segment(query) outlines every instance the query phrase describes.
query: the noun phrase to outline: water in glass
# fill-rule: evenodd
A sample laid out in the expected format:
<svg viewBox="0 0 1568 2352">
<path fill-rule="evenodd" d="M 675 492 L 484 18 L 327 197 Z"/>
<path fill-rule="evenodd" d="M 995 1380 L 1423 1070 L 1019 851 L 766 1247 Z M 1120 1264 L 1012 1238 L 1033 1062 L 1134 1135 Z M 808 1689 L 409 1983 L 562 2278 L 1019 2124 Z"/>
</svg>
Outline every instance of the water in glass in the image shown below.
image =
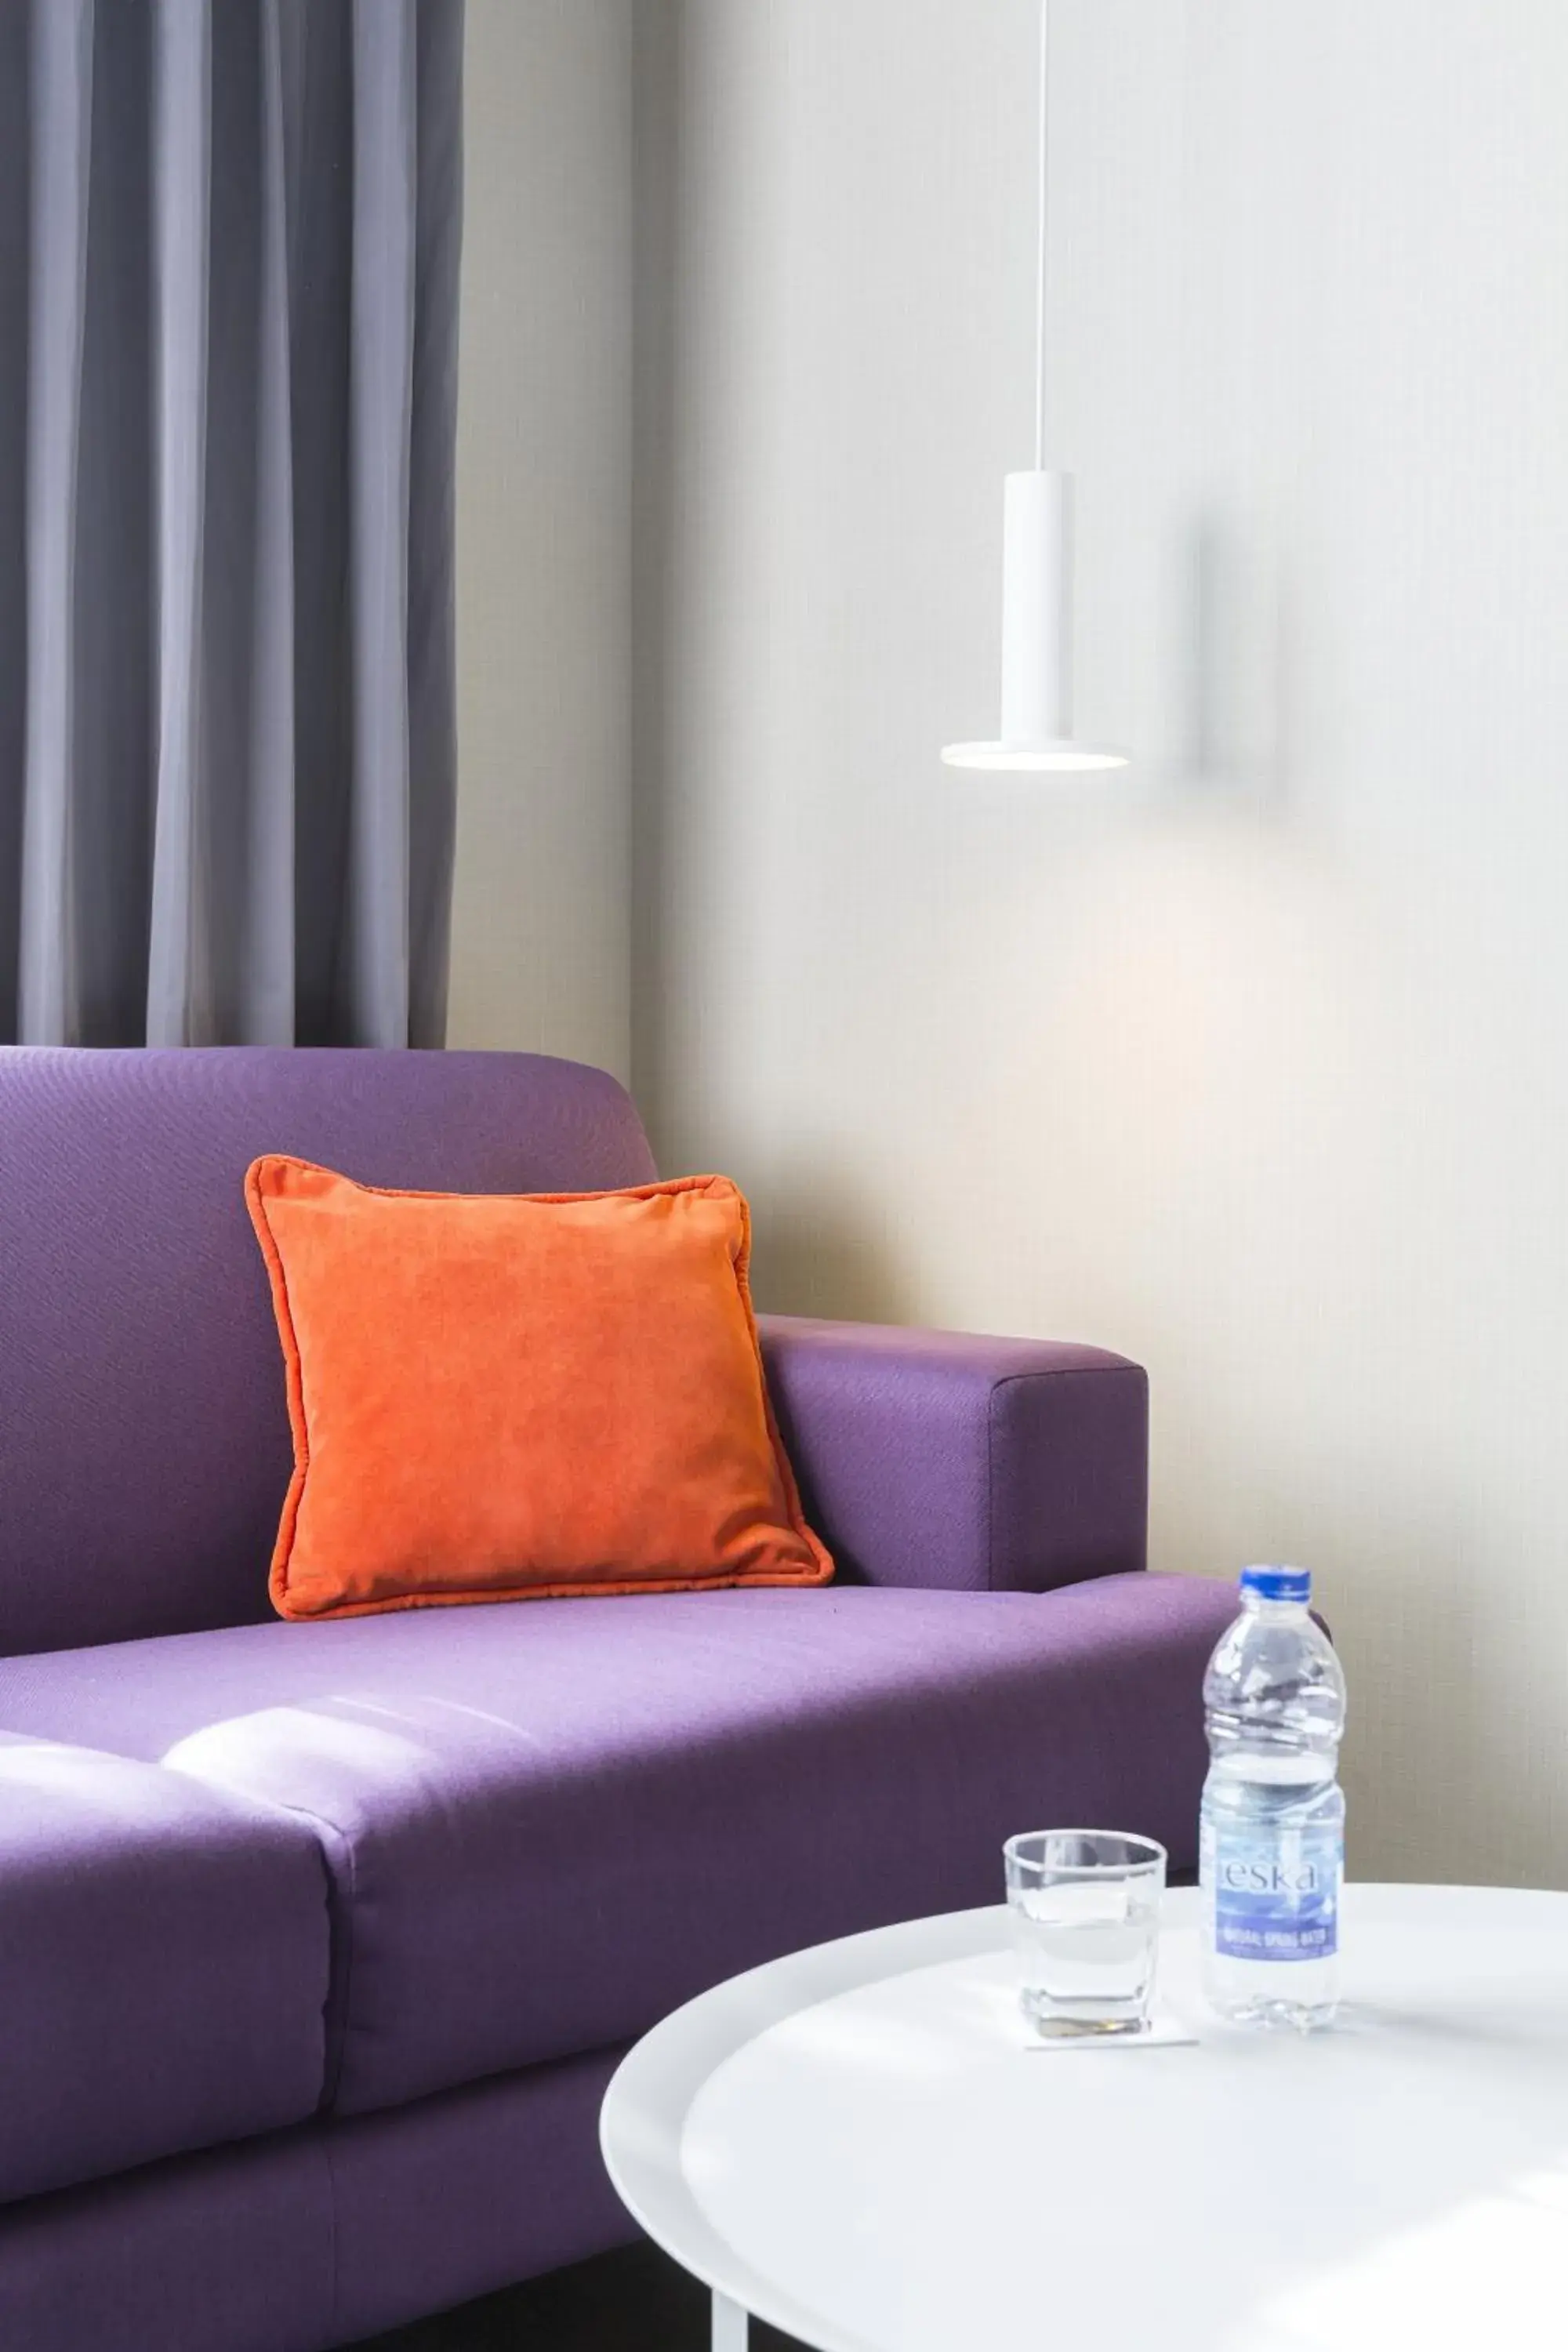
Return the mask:
<svg viewBox="0 0 1568 2352">
<path fill-rule="evenodd" d="M 1159 1912 L 1165 1871 L 1164 1850 L 1147 1840 L 1110 1832 L 1047 1831 L 1011 1840 L 1006 1849 L 1008 1898 L 1021 1972 L 1021 2005 L 1037 2031 L 1048 2036 L 1141 2032 L 1147 2019 L 1157 1948 Z"/>
</svg>

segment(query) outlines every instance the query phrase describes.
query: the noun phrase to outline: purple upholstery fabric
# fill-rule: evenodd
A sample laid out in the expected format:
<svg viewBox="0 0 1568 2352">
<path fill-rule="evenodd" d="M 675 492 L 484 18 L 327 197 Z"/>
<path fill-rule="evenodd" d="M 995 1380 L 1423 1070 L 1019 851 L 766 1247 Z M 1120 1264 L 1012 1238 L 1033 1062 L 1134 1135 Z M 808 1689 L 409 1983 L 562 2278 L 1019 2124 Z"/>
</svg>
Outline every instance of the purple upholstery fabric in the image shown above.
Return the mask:
<svg viewBox="0 0 1568 2352">
<path fill-rule="evenodd" d="M 637 1118 L 623 1091 L 605 1073 L 531 1055 L 227 1049 L 121 1053 L 0 1048 L 0 1654 L 256 1621 L 268 1614 L 265 1578 L 290 1464 L 281 1362 L 265 1277 L 241 1197 L 244 1169 L 261 1151 L 294 1151 L 374 1183 L 475 1191 L 591 1189 L 645 1181 L 655 1170 Z"/>
<path fill-rule="evenodd" d="M 110 1672 L 93 1651 L 15 1660 L 0 1673 L 0 1722 L 172 1766 L 191 1779 L 288 1807 L 316 1824 L 334 1882 L 336 2103 L 360 2112 L 636 2033 L 694 1992 L 761 1959 L 850 1930 L 991 1899 L 1004 1835 L 1043 1820 L 1107 1821 L 1162 1837 L 1177 1869 L 1191 1865 L 1205 1755 L 1199 1694 L 1203 1664 L 1235 1602 L 1221 1584 L 1130 1573 L 1040 1596 L 837 1589 L 521 1603 L 307 1625 L 276 1623 L 121 1647 Z"/>
<path fill-rule="evenodd" d="M 622 2048 L 484 2082 L 384 2115 L 349 2119 L 333 2126 L 324 2139 L 331 2165 L 337 2255 L 334 2342 L 356 2338 L 626 2242 L 638 2233 L 611 2186 L 598 2151 L 597 2114 Z"/>
<path fill-rule="evenodd" d="M 0 2200 L 20 2197 L 312 2116 L 321 2097 L 329 1948 L 326 1875 L 310 1825 L 252 1807 L 202 1782 L 109 1753 L 0 1736 Z"/>
<path fill-rule="evenodd" d="M 761 1319 L 770 1390 L 810 1517 L 844 1572 L 870 1583 L 912 1587 L 1035 1591 L 1144 1565 L 1147 1498 L 1147 1377 L 1136 1364 L 1089 1347 L 767 1316 Z"/>
<path fill-rule="evenodd" d="M 331 2212 L 326 2169 L 317 2133 L 265 2138 L 122 2175 L 110 2182 L 33 2200 L 0 2212 L 0 2339 L 9 2352 L 311 2352 L 332 2342 Z"/>
<path fill-rule="evenodd" d="M 487 2083 L 381 2117 L 318 2125 L 154 2166 L 100 2185 L 37 2199 L 0 2213 L 0 2343 L 6 2352 L 320 2352 L 627 2240 L 637 2234 L 611 2189 L 597 2152 L 597 2109 L 618 2050 Z"/>
</svg>

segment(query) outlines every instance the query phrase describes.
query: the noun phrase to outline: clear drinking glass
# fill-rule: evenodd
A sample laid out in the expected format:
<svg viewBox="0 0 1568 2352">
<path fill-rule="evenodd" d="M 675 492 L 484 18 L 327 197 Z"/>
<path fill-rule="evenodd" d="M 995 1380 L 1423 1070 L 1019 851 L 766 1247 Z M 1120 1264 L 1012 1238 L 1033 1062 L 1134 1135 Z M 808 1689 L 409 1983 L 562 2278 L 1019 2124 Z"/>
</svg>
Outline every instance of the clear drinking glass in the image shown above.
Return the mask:
<svg viewBox="0 0 1568 2352">
<path fill-rule="evenodd" d="M 1156 1958 L 1159 1914 L 1168 1860 L 1164 1847 L 1142 1836 L 1099 1831 L 1066 1830 L 1019 1833 L 1005 1844 L 1007 1897 L 1022 1975 L 1021 2007 L 1037 2032 L 1046 2037 L 1137 2033 L 1147 2022 Z"/>
</svg>

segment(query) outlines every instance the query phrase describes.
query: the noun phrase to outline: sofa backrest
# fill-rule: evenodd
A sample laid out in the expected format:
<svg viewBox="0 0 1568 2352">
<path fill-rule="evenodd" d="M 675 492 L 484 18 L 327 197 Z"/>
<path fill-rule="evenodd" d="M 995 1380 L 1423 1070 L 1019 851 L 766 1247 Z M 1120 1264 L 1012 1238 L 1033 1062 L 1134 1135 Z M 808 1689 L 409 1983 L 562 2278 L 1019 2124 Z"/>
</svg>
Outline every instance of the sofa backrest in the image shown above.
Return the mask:
<svg viewBox="0 0 1568 2352">
<path fill-rule="evenodd" d="M 644 1181 L 656 1171 L 632 1103 L 609 1076 L 577 1065 L 528 1055 L 247 1048 L 128 1051 L 0 1048 L 0 1655 L 257 1621 L 269 1614 L 266 1575 L 291 1461 L 281 1360 L 265 1276 L 242 1196 L 244 1170 L 261 1152 L 295 1152 L 373 1184 L 459 1191 L 586 1191 Z"/>
</svg>

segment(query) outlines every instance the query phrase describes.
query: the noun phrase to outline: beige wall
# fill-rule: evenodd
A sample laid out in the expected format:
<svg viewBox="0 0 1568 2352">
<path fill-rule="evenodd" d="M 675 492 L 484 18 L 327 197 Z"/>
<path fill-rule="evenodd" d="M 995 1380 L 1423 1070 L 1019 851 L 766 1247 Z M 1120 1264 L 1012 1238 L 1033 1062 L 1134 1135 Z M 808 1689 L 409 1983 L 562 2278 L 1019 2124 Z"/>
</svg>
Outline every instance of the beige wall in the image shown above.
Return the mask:
<svg viewBox="0 0 1568 2352">
<path fill-rule="evenodd" d="M 647 0 L 638 512 L 637 1070 L 668 1166 L 728 1166 L 755 1197 L 764 1301 L 1100 1339 L 1142 1358 L 1153 1372 L 1156 1564 L 1223 1574 L 1256 1555 L 1310 1563 L 1350 1664 L 1353 1863 L 1363 1872 L 1568 1883 L 1568 1519 L 1562 1489 L 1568 1279 L 1568 8 L 1548 0 L 1057 0 L 1053 457 L 1080 475 L 1080 718 L 1139 749 L 1126 782 L 955 779 L 936 751 L 994 724 L 1000 476 L 1028 458 L 1032 0 Z"/>
<path fill-rule="evenodd" d="M 524 1046 L 574 1055 L 625 1072 L 628 1062 L 629 550 L 631 342 L 631 0 L 468 0 L 466 62 L 466 189 L 458 473 L 459 784 L 449 1028 L 452 1045 Z"/>
</svg>

